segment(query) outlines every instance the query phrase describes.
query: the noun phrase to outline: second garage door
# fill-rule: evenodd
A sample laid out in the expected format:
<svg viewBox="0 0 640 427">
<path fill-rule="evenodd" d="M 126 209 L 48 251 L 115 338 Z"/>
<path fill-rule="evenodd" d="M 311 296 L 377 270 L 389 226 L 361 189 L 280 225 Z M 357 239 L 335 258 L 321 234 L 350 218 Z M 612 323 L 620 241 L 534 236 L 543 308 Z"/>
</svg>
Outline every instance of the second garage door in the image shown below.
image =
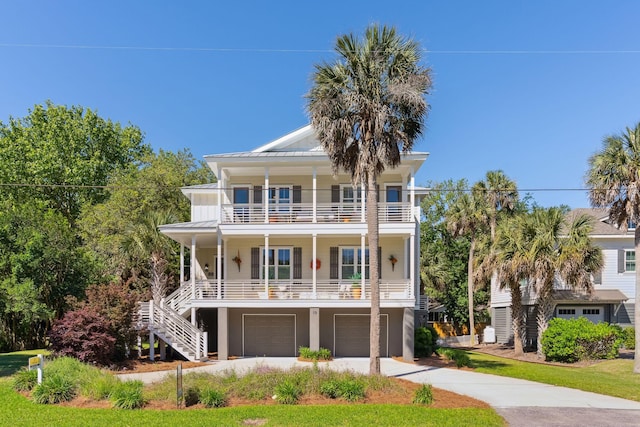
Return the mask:
<svg viewBox="0 0 640 427">
<path fill-rule="evenodd" d="M 296 321 L 295 315 L 253 315 L 245 314 L 243 317 L 243 349 L 244 356 L 256 356 L 289 357 L 296 356 L 296 329 L 295 325 Z"/>
<path fill-rule="evenodd" d="M 369 357 L 369 349 L 370 315 L 346 315 L 336 314 L 334 317 L 334 336 L 335 340 L 334 349 L 334 353 L 336 357 Z M 380 343 L 380 353 L 381 357 L 388 357 L 388 316 L 382 313 L 380 322 L 381 326 Z"/>
</svg>

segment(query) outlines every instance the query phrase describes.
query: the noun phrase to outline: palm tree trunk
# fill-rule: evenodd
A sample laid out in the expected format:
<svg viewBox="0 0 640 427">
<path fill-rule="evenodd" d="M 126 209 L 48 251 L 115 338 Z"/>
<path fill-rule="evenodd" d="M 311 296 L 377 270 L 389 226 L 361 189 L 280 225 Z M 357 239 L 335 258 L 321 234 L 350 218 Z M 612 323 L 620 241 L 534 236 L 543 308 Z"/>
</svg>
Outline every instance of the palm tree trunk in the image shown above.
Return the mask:
<svg viewBox="0 0 640 427">
<path fill-rule="evenodd" d="M 367 222 L 369 250 L 369 267 L 370 273 L 369 277 L 371 298 L 370 327 L 370 374 L 375 375 L 380 373 L 380 306 L 378 249 L 379 243 L 379 224 L 377 208 L 377 188 L 375 174 L 369 171 L 367 181 L 367 198 L 366 202 L 367 212 Z"/>
<path fill-rule="evenodd" d="M 475 246 L 475 238 L 476 237 L 472 236 L 470 245 L 468 261 L 468 300 L 469 320 L 470 346 L 475 346 L 475 325 L 474 312 L 473 289 L 473 261 Z"/>
<path fill-rule="evenodd" d="M 524 352 L 523 347 L 523 339 L 526 333 L 526 329 L 524 321 L 522 302 L 522 295 L 518 282 L 510 288 L 512 308 L 512 325 L 514 337 L 514 355 L 517 357 L 522 356 Z"/>
<path fill-rule="evenodd" d="M 555 307 L 555 303 L 552 297 L 552 283 L 544 284 L 540 291 L 538 298 L 538 302 L 537 306 L 538 310 L 537 315 L 537 351 L 538 355 L 542 356 L 542 336 L 548 327 L 548 324 L 553 315 Z"/>
<path fill-rule="evenodd" d="M 640 343 L 640 268 L 636 263 L 635 298 L 634 323 L 635 329 L 635 341 L 636 343 L 634 355 L 634 363 L 633 372 L 640 375 L 640 345 L 637 344 Z M 636 226 L 634 234 L 635 253 L 640 255 L 640 227 Z"/>
</svg>

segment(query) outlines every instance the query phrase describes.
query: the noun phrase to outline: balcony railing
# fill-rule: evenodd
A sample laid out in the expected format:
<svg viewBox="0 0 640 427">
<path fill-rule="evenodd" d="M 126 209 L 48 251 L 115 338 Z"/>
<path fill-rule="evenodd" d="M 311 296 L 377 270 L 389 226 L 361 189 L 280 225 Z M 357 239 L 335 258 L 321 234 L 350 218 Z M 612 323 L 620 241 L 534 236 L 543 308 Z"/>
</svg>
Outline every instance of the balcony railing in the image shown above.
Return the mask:
<svg viewBox="0 0 640 427">
<path fill-rule="evenodd" d="M 226 204 L 222 206 L 222 223 L 310 223 L 314 221 L 313 204 L 296 203 L 284 206 L 280 205 L 269 206 L 269 211 L 267 216 L 263 205 Z M 315 221 L 324 223 L 353 222 L 359 222 L 366 221 L 366 209 L 363 217 L 360 205 L 317 204 L 316 209 Z M 408 222 L 413 221 L 411 205 L 407 203 L 378 203 L 379 220 L 381 223 L 392 222 Z"/>
<path fill-rule="evenodd" d="M 314 289 L 313 283 L 309 281 L 280 282 L 270 283 L 268 290 L 265 286 L 264 282 L 248 280 L 225 280 L 222 284 L 219 294 L 216 281 L 196 281 L 195 286 L 195 300 L 213 300 L 217 299 L 230 300 L 331 300 L 335 301 L 344 300 L 354 301 L 359 299 L 366 300 L 370 299 L 370 292 L 369 285 L 365 283 L 364 294 L 361 290 L 359 297 L 354 291 L 351 281 L 318 281 Z M 412 287 L 409 281 L 380 282 L 380 297 L 382 301 L 411 299 L 414 297 Z M 184 283 L 181 288 L 185 289 L 184 294 L 191 294 L 188 290 L 192 287 L 191 283 Z"/>
</svg>

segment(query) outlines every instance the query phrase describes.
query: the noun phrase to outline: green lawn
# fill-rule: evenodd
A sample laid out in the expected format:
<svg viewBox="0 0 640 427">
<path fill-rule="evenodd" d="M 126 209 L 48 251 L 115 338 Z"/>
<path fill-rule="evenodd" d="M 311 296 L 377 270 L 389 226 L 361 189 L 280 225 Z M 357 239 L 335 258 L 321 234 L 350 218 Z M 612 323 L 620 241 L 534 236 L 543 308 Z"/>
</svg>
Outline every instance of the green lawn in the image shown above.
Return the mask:
<svg viewBox="0 0 640 427">
<path fill-rule="evenodd" d="M 478 352 L 468 352 L 471 358 L 472 366 L 479 372 L 529 380 L 549 384 L 563 386 L 633 400 L 640 401 L 640 375 L 633 373 L 633 360 L 616 359 L 603 361 L 587 367 L 578 367 L 548 365 L 536 363 L 530 363 L 498 357 Z"/>
<path fill-rule="evenodd" d="M 28 358 L 41 354 L 48 355 L 50 351 L 44 350 L 27 350 L 29 351 L 24 351 L 8 353 L 0 353 L 0 378 L 10 376 L 23 367 L 28 367 Z"/>
</svg>

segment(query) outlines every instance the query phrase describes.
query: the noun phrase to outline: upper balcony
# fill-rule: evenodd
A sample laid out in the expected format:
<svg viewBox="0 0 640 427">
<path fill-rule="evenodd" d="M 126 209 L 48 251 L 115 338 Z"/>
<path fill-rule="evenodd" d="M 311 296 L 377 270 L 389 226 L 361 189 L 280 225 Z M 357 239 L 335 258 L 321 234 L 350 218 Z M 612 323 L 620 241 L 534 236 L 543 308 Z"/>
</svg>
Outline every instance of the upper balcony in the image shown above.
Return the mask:
<svg viewBox="0 0 640 427">
<path fill-rule="evenodd" d="M 351 205 L 337 205 L 332 203 L 316 204 L 315 211 L 313 204 L 300 203 L 292 205 L 267 208 L 263 205 L 223 204 L 220 222 L 224 224 L 233 224 L 284 223 L 333 223 L 366 222 L 366 211 L 357 206 Z M 378 215 L 380 223 L 395 222 L 414 222 L 414 210 L 409 203 L 378 203 Z"/>
</svg>

